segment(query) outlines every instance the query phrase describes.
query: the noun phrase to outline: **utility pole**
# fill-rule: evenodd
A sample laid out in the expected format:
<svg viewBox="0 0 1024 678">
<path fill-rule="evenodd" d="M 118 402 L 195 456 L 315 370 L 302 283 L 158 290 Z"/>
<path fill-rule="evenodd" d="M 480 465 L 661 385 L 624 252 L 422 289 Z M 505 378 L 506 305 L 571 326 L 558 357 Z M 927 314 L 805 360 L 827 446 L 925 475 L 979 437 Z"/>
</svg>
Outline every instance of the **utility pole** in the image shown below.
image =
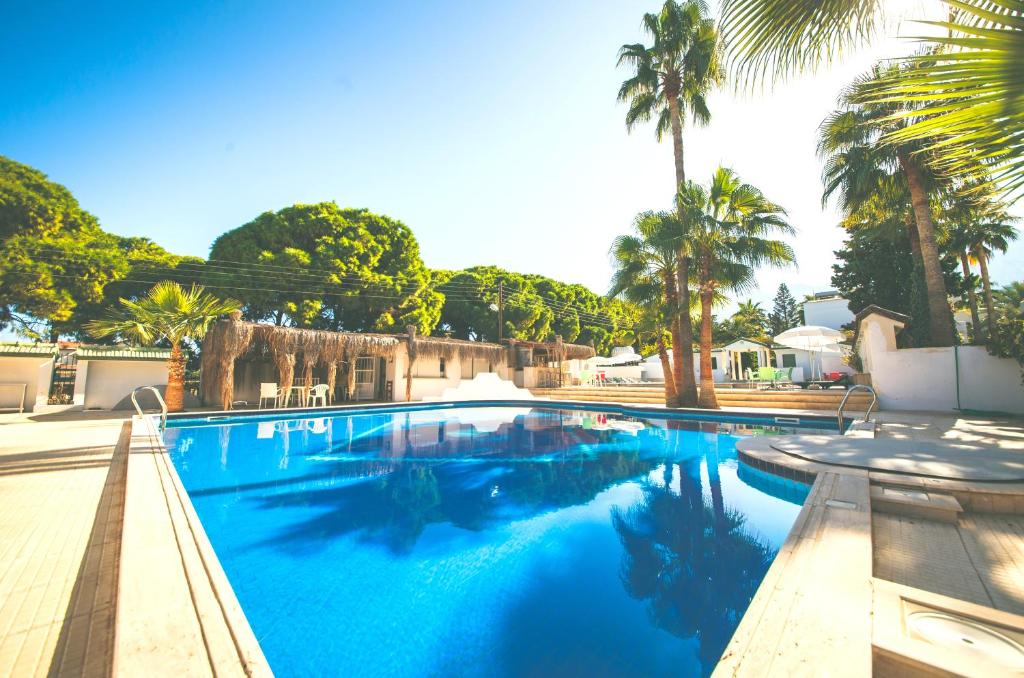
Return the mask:
<svg viewBox="0 0 1024 678">
<path fill-rule="evenodd" d="M 498 301 L 497 319 L 498 325 L 497 329 L 498 343 L 502 342 L 503 324 L 503 303 L 504 299 L 503 288 L 503 281 L 499 281 L 498 294 L 497 303 Z"/>
</svg>

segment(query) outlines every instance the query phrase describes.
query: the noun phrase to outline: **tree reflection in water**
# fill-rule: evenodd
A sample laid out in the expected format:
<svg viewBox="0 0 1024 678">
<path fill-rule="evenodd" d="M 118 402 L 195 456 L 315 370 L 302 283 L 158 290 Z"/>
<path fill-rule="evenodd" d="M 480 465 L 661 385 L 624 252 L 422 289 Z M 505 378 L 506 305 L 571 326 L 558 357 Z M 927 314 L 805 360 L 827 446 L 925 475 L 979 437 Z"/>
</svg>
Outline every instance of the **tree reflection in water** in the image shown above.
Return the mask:
<svg viewBox="0 0 1024 678">
<path fill-rule="evenodd" d="M 645 601 L 652 623 L 680 638 L 695 638 L 699 644 L 699 655 L 704 667 L 711 667 L 719 658 L 775 555 L 774 550 L 745 529 L 743 515 L 726 507 L 718 479 L 716 437 L 706 435 L 702 455 L 681 458 L 677 464 L 666 463 L 663 474 L 652 474 L 643 486 L 643 499 L 627 509 L 612 509 L 612 521 L 624 549 L 620 578 L 630 596 Z M 705 503 L 702 484 L 700 459 L 706 455 L 709 474 L 711 503 Z M 679 475 L 678 492 L 674 487 L 673 476 Z"/>
<path fill-rule="evenodd" d="M 493 432 L 479 433 L 466 426 L 406 427 L 402 442 L 382 456 L 392 429 L 386 426 L 371 435 L 352 434 L 334 449 L 350 455 L 330 463 L 331 477 L 292 485 L 285 491 L 267 494 L 259 500 L 264 508 L 315 507 L 326 509 L 274 536 L 269 542 L 286 547 L 318 548 L 335 536 L 354 533 L 366 541 L 382 544 L 397 554 L 410 553 L 429 524 L 443 523 L 478 532 L 500 523 L 589 502 L 602 491 L 622 481 L 645 476 L 664 461 L 663 451 L 656 459 L 641 454 L 639 438 L 611 430 L 588 430 L 577 424 L 565 424 L 562 417 L 533 417 L 527 430 L 521 421 L 503 425 Z"/>
</svg>

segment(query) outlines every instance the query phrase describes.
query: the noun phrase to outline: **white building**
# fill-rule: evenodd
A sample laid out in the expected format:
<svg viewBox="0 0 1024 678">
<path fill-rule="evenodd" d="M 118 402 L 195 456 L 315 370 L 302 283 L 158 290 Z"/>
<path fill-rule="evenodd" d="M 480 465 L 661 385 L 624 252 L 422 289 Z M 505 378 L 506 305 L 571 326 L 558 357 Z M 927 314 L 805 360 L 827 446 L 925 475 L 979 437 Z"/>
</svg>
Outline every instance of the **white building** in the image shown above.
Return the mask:
<svg viewBox="0 0 1024 678">
<path fill-rule="evenodd" d="M 0 348 L 0 411 L 31 412 L 46 406 L 52 379 L 54 360 L 58 353 L 58 348 L 55 344 L 11 343 L 1 343 Z"/>
<path fill-rule="evenodd" d="M 849 301 L 833 290 L 813 294 L 814 298 L 803 302 L 804 320 L 805 325 L 821 326 L 837 330 L 841 329 L 852 324 L 854 320 L 854 314 L 849 308 Z"/>
<path fill-rule="evenodd" d="M 0 410 L 35 413 L 87 409 L 129 409 L 131 392 L 142 386 L 155 386 L 165 390 L 167 379 L 167 360 L 171 354 L 168 349 L 32 343 L 0 343 Z M 148 395 L 143 404 L 150 407 L 155 404 L 155 397 Z"/>
</svg>

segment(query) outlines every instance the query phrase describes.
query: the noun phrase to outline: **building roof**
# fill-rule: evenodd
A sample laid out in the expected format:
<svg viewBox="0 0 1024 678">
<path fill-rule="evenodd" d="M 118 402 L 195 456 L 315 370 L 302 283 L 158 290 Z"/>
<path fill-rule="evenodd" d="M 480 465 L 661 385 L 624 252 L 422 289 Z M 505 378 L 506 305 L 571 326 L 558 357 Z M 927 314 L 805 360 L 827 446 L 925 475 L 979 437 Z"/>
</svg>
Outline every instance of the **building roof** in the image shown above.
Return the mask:
<svg viewBox="0 0 1024 678">
<path fill-rule="evenodd" d="M 45 343 L 0 342 L 0 356 L 51 356 L 58 354 L 58 349 L 57 344 Z"/>
<path fill-rule="evenodd" d="M 866 307 L 856 314 L 854 320 L 854 334 L 850 344 L 855 346 L 859 337 L 860 328 L 863 320 L 867 317 L 874 314 L 880 315 L 896 322 L 903 326 L 910 322 L 910 316 L 900 313 L 873 304 Z"/>
<path fill-rule="evenodd" d="M 151 347 L 103 346 L 80 346 L 76 351 L 79 360 L 124 360 L 147 361 L 167 361 L 171 355 L 171 350 L 167 349 Z"/>
<path fill-rule="evenodd" d="M 746 343 L 747 344 L 752 344 L 760 346 L 767 348 L 771 348 L 771 345 L 760 341 L 748 338 L 741 338 L 729 343 L 722 347 L 723 348 L 727 349 L 734 346 Z"/>
<path fill-rule="evenodd" d="M 825 291 L 812 293 L 813 298 L 805 301 L 802 303 L 811 303 L 819 301 L 823 301 L 840 299 L 844 299 L 839 292 L 835 290 L 827 290 Z"/>
</svg>

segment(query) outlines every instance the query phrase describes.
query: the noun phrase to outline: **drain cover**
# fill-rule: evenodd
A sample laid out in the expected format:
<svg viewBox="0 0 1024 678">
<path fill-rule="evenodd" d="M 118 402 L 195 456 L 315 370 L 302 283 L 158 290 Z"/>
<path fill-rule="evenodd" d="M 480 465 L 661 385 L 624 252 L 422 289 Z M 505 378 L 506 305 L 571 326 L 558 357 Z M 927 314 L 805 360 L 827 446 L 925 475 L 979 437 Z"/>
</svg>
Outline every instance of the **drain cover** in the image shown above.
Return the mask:
<svg viewBox="0 0 1024 678">
<path fill-rule="evenodd" d="M 971 620 L 940 612 L 918 611 L 909 614 L 907 618 L 909 628 L 919 637 L 933 644 L 965 652 L 975 657 L 984 658 L 1001 666 L 1016 670 L 1024 670 L 1024 647 L 1014 639 L 997 630 Z"/>
<path fill-rule="evenodd" d="M 926 492 L 908 489 L 888 487 L 883 487 L 883 494 L 889 496 L 900 497 L 925 502 L 929 501 L 929 496 Z"/>
</svg>

